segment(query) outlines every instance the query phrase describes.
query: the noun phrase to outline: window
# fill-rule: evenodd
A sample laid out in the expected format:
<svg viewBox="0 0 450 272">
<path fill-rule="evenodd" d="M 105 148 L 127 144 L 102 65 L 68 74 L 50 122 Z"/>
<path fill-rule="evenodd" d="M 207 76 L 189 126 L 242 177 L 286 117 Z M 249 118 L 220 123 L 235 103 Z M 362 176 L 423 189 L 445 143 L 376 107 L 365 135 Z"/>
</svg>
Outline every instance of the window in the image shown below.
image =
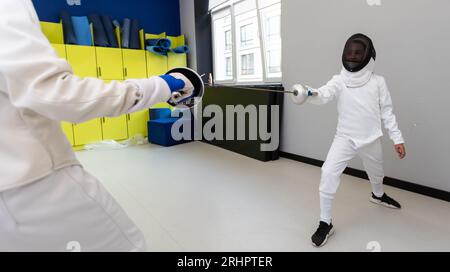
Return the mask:
<svg viewBox="0 0 450 272">
<path fill-rule="evenodd" d="M 232 75 L 232 59 L 231 57 L 227 57 L 226 60 L 226 75 L 227 77 L 231 77 Z"/>
<path fill-rule="evenodd" d="M 225 50 L 227 51 L 231 51 L 232 49 L 232 35 L 231 30 L 227 30 L 226 32 L 225 30 Z"/>
<path fill-rule="evenodd" d="M 233 52 L 233 34 L 231 30 L 231 15 L 228 9 L 223 11 L 216 13 L 213 23 L 213 27 L 214 31 L 213 35 L 214 43 L 213 42 L 214 50 L 214 58 L 215 68 L 214 75 L 216 81 L 229 81 L 233 80 L 233 58 L 232 60 Z"/>
<path fill-rule="evenodd" d="M 281 49 L 281 29 L 280 25 L 281 19 L 281 3 L 273 3 L 269 0 L 265 0 L 260 10 L 260 14 L 263 25 L 264 48 L 263 52 L 264 52 L 266 61 L 266 65 L 265 70 L 267 78 L 282 78 L 281 63 L 282 58 Z"/>
<path fill-rule="evenodd" d="M 280 16 L 273 16 L 266 19 L 266 31 L 267 29 L 266 37 L 268 41 L 276 41 L 280 39 Z"/>
<path fill-rule="evenodd" d="M 254 32 L 252 28 L 253 26 L 252 24 L 248 24 L 240 27 L 241 41 L 241 47 L 245 47 L 251 45 L 253 42 L 253 38 Z"/>
<path fill-rule="evenodd" d="M 281 73 L 281 51 L 277 50 L 272 50 L 274 51 L 268 51 L 267 54 L 268 69 L 268 73 L 272 74 Z"/>
<path fill-rule="evenodd" d="M 219 5 L 213 5 L 211 11 L 212 15 L 213 35 L 214 65 L 214 80 L 220 83 L 247 83 L 251 84 L 260 83 L 268 83 L 281 82 L 282 73 L 281 68 L 281 30 L 280 26 L 281 14 L 281 0 L 215 0 Z"/>
<path fill-rule="evenodd" d="M 254 54 L 247 54 L 241 56 L 241 74 L 244 75 L 253 75 L 255 71 L 254 68 Z"/>
</svg>

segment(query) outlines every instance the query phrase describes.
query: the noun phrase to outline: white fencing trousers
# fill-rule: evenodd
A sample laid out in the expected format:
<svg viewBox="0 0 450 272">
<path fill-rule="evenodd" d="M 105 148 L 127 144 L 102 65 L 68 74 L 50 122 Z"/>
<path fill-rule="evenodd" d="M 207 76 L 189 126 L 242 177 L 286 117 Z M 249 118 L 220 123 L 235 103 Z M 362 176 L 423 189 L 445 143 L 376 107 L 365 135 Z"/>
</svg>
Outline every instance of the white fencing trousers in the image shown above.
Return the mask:
<svg viewBox="0 0 450 272">
<path fill-rule="evenodd" d="M 383 190 L 382 185 L 384 177 L 383 162 L 383 155 L 382 151 L 381 138 L 379 138 L 374 142 L 359 148 L 350 139 L 340 136 L 336 136 L 329 151 L 325 162 L 322 168 L 322 172 L 320 186 L 319 188 L 321 201 L 321 220 L 326 222 L 331 220 L 331 202 L 336 193 L 340 183 L 340 178 L 348 163 L 351 160 L 357 155 L 362 159 L 365 170 L 369 177 L 373 192 L 377 195 L 383 195 Z"/>
<path fill-rule="evenodd" d="M 105 189 L 97 179 L 88 173 L 80 166 L 70 166 L 56 171 L 52 174 L 36 182 L 6 191 L 0 192 L 0 251 L 145 251 L 146 247 L 143 235 L 113 198 Z"/>
</svg>

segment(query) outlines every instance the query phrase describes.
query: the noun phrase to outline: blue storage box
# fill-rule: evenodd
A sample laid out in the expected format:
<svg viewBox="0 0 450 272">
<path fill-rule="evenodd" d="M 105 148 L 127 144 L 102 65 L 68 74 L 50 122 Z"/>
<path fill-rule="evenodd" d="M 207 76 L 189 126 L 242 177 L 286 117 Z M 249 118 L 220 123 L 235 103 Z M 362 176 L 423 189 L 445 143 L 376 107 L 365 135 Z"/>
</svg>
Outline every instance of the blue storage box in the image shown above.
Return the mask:
<svg viewBox="0 0 450 272">
<path fill-rule="evenodd" d="M 192 140 L 180 140 L 178 141 L 174 139 L 171 134 L 172 125 L 181 118 L 175 117 L 171 117 L 171 110 L 167 108 L 162 108 L 158 109 L 150 109 L 150 119 L 148 122 L 148 139 L 149 143 L 157 144 L 164 146 L 171 146 L 188 142 Z M 193 127 L 191 127 L 191 131 L 193 131 Z"/>
</svg>

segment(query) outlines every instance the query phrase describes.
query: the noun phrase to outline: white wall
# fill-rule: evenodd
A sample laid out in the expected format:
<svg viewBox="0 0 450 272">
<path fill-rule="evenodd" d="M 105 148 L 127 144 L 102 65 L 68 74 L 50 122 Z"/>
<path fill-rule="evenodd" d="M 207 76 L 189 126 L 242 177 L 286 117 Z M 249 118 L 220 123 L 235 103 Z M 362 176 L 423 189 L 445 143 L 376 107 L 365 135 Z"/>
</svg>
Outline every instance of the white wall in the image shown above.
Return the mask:
<svg viewBox="0 0 450 272">
<path fill-rule="evenodd" d="M 340 71 L 342 48 L 347 38 L 353 33 L 360 32 L 367 34 L 374 42 L 377 52 L 376 72 L 385 76 L 393 99 L 395 113 L 406 141 L 407 159 L 400 161 L 393 151 L 393 145 L 385 132 L 384 143 L 385 172 L 388 176 L 443 190 L 450 191 L 450 104 L 450 88 L 448 83 L 450 56 L 450 0 L 381 0 L 383 5 L 370 7 L 365 0 L 282 0 L 283 76 L 283 83 L 287 89 L 297 82 L 319 87 L 327 82 L 332 76 Z M 322 160 L 324 160 L 333 138 L 337 121 L 336 102 L 323 106 L 306 105 L 297 107 L 286 96 L 282 130 L 282 151 Z M 359 160 L 352 160 L 350 167 L 363 169 Z"/>
<path fill-rule="evenodd" d="M 185 35 L 187 44 L 188 44 L 192 52 L 188 56 L 188 63 L 189 67 L 195 70 L 197 69 L 196 50 L 195 26 L 195 9 L 194 0 L 180 0 L 180 15 L 181 29 L 181 33 Z"/>
</svg>

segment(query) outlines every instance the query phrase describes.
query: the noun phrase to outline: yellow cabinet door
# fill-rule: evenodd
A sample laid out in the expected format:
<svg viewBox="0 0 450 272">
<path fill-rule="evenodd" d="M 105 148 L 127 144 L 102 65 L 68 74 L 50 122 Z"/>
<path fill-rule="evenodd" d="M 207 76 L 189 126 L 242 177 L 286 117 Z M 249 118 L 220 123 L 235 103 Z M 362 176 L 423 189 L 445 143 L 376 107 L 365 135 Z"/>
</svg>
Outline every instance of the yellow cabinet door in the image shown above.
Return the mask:
<svg viewBox="0 0 450 272">
<path fill-rule="evenodd" d="M 157 76 L 165 74 L 167 71 L 167 57 L 164 56 L 160 56 L 153 53 L 147 51 L 146 53 L 147 63 L 147 76 L 149 77 L 153 76 Z"/>
<path fill-rule="evenodd" d="M 55 50 L 57 54 L 60 58 L 66 59 L 66 48 L 64 44 L 52 44 L 52 46 Z"/>
<path fill-rule="evenodd" d="M 83 145 L 87 144 L 101 141 L 103 138 L 102 133 L 101 120 L 102 119 L 98 118 L 83 123 L 75 124 L 73 125 L 74 133 L 74 145 L 77 146 Z"/>
<path fill-rule="evenodd" d="M 147 78 L 146 50 L 140 50 L 122 49 L 123 62 L 124 66 L 124 79 L 137 78 Z"/>
<path fill-rule="evenodd" d="M 166 108 L 173 109 L 173 106 L 172 106 L 165 102 L 161 102 L 163 103 L 158 103 L 153 105 L 151 108 L 152 109 L 162 108 Z"/>
<path fill-rule="evenodd" d="M 65 122 L 61 122 L 61 127 L 64 133 L 71 144 L 72 146 L 75 145 L 74 135 L 74 131 L 73 126 L 71 123 Z"/>
<path fill-rule="evenodd" d="M 162 56 L 146 51 L 147 69 L 147 76 L 149 77 L 153 76 L 157 76 L 165 74 L 167 71 L 167 56 Z M 157 35 L 153 34 L 145 34 L 145 39 L 153 39 L 166 38 L 166 34 L 162 33 Z"/>
<path fill-rule="evenodd" d="M 80 77 L 97 77 L 96 53 L 94 47 L 73 45 L 66 45 L 66 49 L 67 59 L 73 68 L 74 74 Z M 73 125 L 74 146 L 79 146 L 94 142 L 101 141 L 102 139 L 102 133 L 101 122 L 99 118 L 82 123 L 74 124 Z"/>
<path fill-rule="evenodd" d="M 168 53 L 168 70 L 169 70 L 180 67 L 187 67 L 187 58 L 186 54 L 182 54 Z"/>
<path fill-rule="evenodd" d="M 118 117 L 106 117 L 102 118 L 102 122 L 103 140 L 120 140 L 127 139 L 128 137 L 127 118 L 126 114 Z"/>
<path fill-rule="evenodd" d="M 123 73 L 124 73 L 122 57 L 122 50 L 118 48 L 95 47 L 97 60 L 98 72 L 98 77 L 102 79 L 113 80 L 122 80 L 124 76 Z"/>
<path fill-rule="evenodd" d="M 61 127 L 64 133 L 72 146 L 75 144 L 74 140 L 74 136 L 73 125 L 70 123 L 66 122 L 62 122 L 61 125 Z"/>
<path fill-rule="evenodd" d="M 74 141 L 73 128 L 72 124 L 67 122 L 61 122 L 61 127 L 64 133 L 72 146 L 74 145 Z M 66 59 L 66 48 L 64 44 L 52 44 L 52 45 L 56 52 L 59 57 L 62 58 Z"/>
<path fill-rule="evenodd" d="M 179 67 L 187 67 L 187 55 L 185 54 L 177 54 L 170 52 L 168 54 L 168 70 L 170 70 Z M 172 48 L 174 48 L 185 45 L 185 37 L 186 36 L 183 35 L 176 37 L 171 36 L 167 36 L 168 39 L 171 40 L 172 44 Z"/>
<path fill-rule="evenodd" d="M 47 38 L 51 44 L 64 44 L 63 28 L 62 23 L 44 22 L 40 21 L 41 30 Z"/>
<path fill-rule="evenodd" d="M 96 53 L 94 47 L 86 46 L 70 45 L 66 45 L 67 60 L 71 65 L 73 69 L 75 75 L 82 77 L 97 77 Z"/>
<path fill-rule="evenodd" d="M 128 137 L 127 117 L 124 113 L 124 115 L 117 117 L 107 117 L 101 118 L 101 122 L 103 135 L 103 140 L 120 140 L 127 139 Z M 110 83 L 110 80 L 104 80 L 105 83 Z"/>
<path fill-rule="evenodd" d="M 132 137 L 137 135 L 141 135 L 145 137 L 148 136 L 147 123 L 149 119 L 149 110 L 143 110 L 138 112 L 127 114 L 128 123 L 128 127 L 129 137 Z"/>
</svg>

